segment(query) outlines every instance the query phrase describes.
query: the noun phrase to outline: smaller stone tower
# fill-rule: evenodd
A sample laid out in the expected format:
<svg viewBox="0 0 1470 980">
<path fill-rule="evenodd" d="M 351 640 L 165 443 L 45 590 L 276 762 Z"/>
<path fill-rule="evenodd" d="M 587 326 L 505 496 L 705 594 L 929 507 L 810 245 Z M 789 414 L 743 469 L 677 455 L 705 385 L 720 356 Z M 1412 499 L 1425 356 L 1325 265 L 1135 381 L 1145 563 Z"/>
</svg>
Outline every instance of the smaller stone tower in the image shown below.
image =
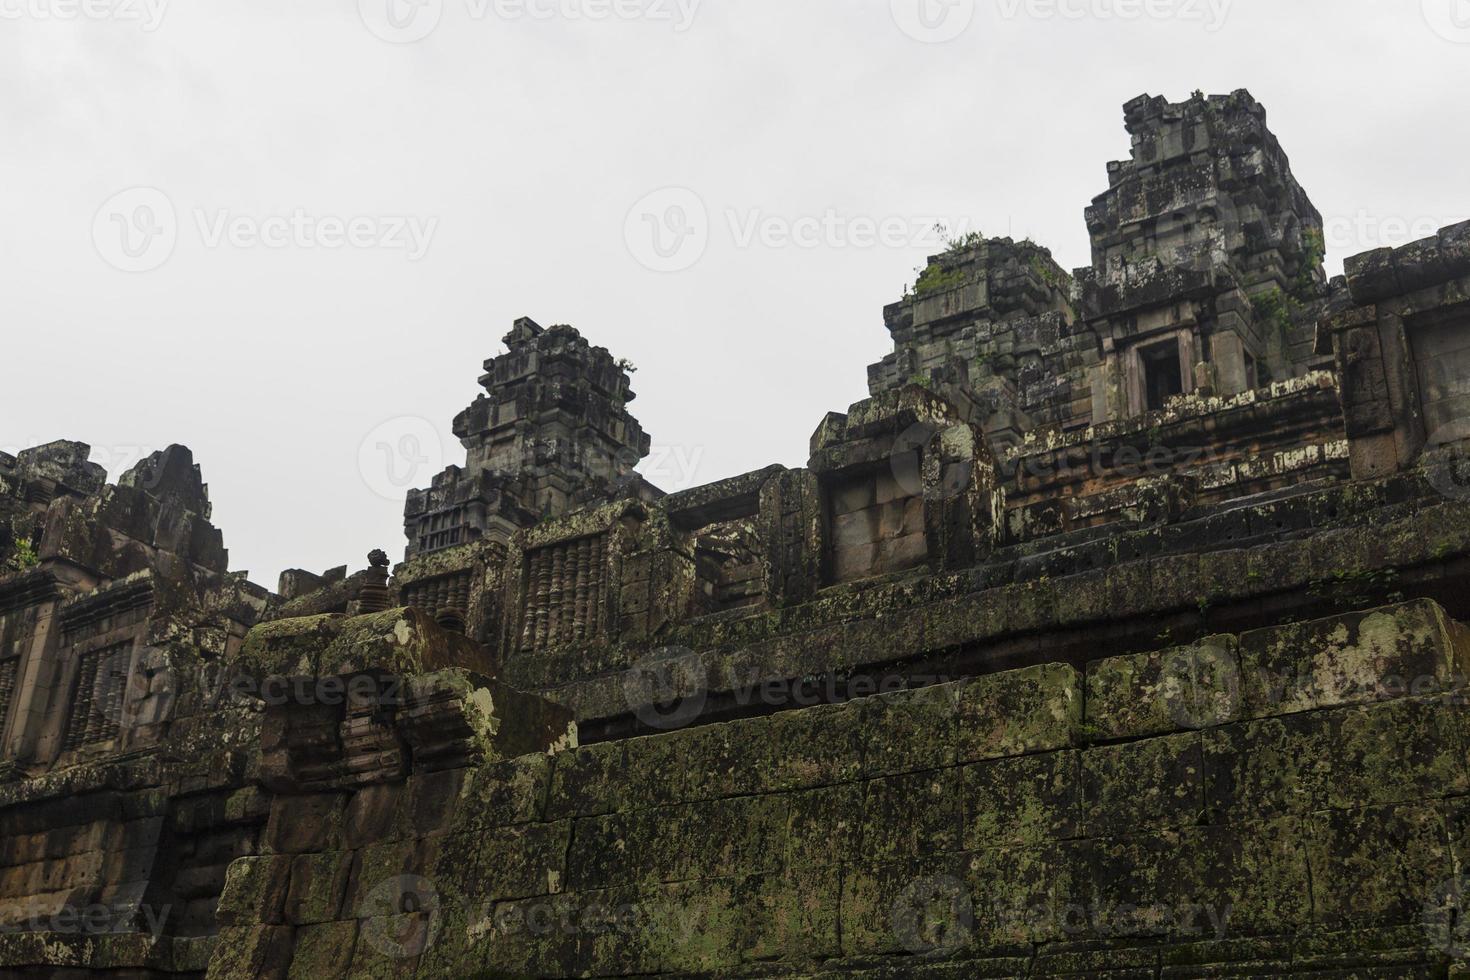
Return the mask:
<svg viewBox="0 0 1470 980">
<path fill-rule="evenodd" d="M 466 465 L 450 467 L 434 478 L 431 488 L 409 492 L 405 512 L 408 558 L 488 538 L 506 540 L 513 531 L 600 501 L 630 494 L 654 498 L 659 494 L 632 471 L 650 450 L 650 440 L 625 406 L 634 399 L 627 367 L 604 348 L 591 346 L 572 326 L 543 327 L 522 317 L 504 339 L 509 351 L 485 362 L 486 374 L 479 380 L 486 391 L 455 419 L 453 431 L 467 451 Z"/>
</svg>

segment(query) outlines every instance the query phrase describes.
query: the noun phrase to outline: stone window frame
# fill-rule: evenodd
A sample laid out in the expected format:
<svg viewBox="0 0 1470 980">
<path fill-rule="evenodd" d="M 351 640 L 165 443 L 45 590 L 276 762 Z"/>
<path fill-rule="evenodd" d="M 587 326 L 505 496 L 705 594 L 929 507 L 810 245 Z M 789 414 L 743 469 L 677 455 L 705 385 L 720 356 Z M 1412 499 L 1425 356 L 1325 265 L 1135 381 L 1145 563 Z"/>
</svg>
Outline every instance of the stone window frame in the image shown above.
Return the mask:
<svg viewBox="0 0 1470 980">
<path fill-rule="evenodd" d="M 856 578 L 839 578 L 837 566 L 834 495 L 853 483 L 871 480 L 876 483 L 883 474 L 892 472 L 894 452 L 887 457 L 820 473 L 817 482 L 819 500 L 821 533 L 819 556 L 819 574 L 820 590 L 849 588 L 854 583 L 907 574 L 931 562 L 935 556 L 935 543 L 930 539 L 926 528 L 924 532 L 926 555 L 922 563 Z M 918 478 L 922 474 L 927 453 L 923 446 L 915 446 L 912 451 L 916 465 L 914 476 Z M 921 507 L 927 509 L 929 502 L 922 491 L 902 499 L 920 501 Z"/>
<path fill-rule="evenodd" d="M 56 761 L 72 760 L 124 747 L 122 743 L 128 733 L 128 726 L 124 723 L 129 706 L 127 699 L 143 646 L 141 627 L 133 627 L 122 633 L 108 631 L 73 644 L 65 649 L 65 677 L 60 687 L 65 693 L 57 713 L 58 722 L 53 731 L 57 752 Z M 68 744 L 77 711 L 85 657 L 100 656 L 104 667 L 111 659 L 110 655 L 120 652 L 127 648 L 127 670 L 121 681 L 122 692 L 118 706 L 119 717 L 114 721 L 116 730 L 107 737 Z"/>
<path fill-rule="evenodd" d="M 1124 370 L 1124 389 L 1127 394 L 1130 418 L 1150 413 L 1147 400 L 1146 375 L 1143 355 L 1146 350 L 1177 341 L 1180 372 L 1181 393 L 1187 395 L 1196 390 L 1194 379 L 1194 366 L 1198 360 L 1197 351 L 1198 345 L 1194 328 L 1180 328 L 1149 335 L 1131 342 L 1123 353 L 1121 362 Z"/>
<path fill-rule="evenodd" d="M 1444 425 L 1433 425 L 1427 401 L 1428 394 L 1421 368 L 1420 347 L 1429 331 L 1460 328 L 1470 335 L 1470 302 L 1439 307 L 1415 313 L 1402 319 L 1406 348 L 1408 381 L 1412 389 L 1409 393 L 1410 410 L 1417 436 L 1426 449 L 1434 449 L 1470 438 L 1470 419 L 1457 418 Z"/>
</svg>

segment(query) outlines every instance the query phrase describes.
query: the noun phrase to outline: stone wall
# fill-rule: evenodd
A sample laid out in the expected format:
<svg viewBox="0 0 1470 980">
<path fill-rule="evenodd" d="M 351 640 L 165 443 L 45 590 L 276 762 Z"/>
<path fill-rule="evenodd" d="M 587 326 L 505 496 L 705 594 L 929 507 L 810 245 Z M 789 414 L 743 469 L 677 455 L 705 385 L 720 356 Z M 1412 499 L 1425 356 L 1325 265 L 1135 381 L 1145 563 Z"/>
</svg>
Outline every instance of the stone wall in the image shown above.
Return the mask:
<svg viewBox="0 0 1470 980">
<path fill-rule="evenodd" d="M 413 774 L 401 784 L 291 805 L 299 820 L 272 820 L 263 855 L 234 863 L 220 914 L 227 923 L 209 976 L 423 976 L 552 977 L 645 975 L 974 976 L 1437 975 L 1458 943 L 1448 906 L 1465 856 L 1470 632 L 1424 601 L 1098 661 L 1082 670 L 1056 663 L 824 706 L 446 772 Z"/>
</svg>

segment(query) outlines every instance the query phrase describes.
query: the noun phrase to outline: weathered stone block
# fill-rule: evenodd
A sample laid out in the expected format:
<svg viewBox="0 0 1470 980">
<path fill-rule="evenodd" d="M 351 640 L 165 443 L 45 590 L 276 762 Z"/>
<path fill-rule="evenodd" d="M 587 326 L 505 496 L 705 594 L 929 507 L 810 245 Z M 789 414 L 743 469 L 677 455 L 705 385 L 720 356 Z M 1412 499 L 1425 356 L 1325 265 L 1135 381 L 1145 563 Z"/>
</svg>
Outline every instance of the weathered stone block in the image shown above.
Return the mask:
<svg viewBox="0 0 1470 980">
<path fill-rule="evenodd" d="M 355 860 L 354 852 L 327 852 L 313 855 L 297 855 L 292 862 L 290 884 L 285 907 L 285 920 L 292 925 L 312 925 L 332 921 L 341 917 L 343 903 Z"/>
<path fill-rule="evenodd" d="M 1241 675 L 1234 637 L 1211 637 L 1189 646 L 1107 659 L 1088 665 L 1086 679 L 1085 731 L 1090 738 L 1101 740 L 1133 738 L 1204 728 L 1237 720 L 1243 710 Z"/>
<path fill-rule="evenodd" d="M 423 873 L 423 868 L 414 863 L 419 850 L 415 841 L 403 840 L 369 845 L 358 851 L 343 909 L 348 914 L 362 918 L 372 913 L 365 910 L 372 904 L 374 895 L 398 882 Z"/>
<path fill-rule="evenodd" d="M 417 837 L 426 837 L 448 832 L 456 814 L 465 807 L 462 792 L 467 781 L 466 769 L 414 773 L 407 782 L 406 816 L 408 834 Z"/>
<path fill-rule="evenodd" d="M 969 880 L 970 862 L 966 855 L 948 854 L 928 858 L 854 867 L 844 872 L 842 886 L 841 921 L 842 950 L 845 956 L 936 954 L 950 956 L 965 953 L 975 942 L 975 899 Z"/>
<path fill-rule="evenodd" d="M 291 980 L 311 980 L 346 977 L 354 958 L 358 926 L 356 919 L 305 926 L 296 931 L 296 944 L 288 975 Z"/>
<path fill-rule="evenodd" d="M 469 955 L 491 975 L 513 976 L 518 972 L 534 976 L 569 976 L 587 974 L 598 963 L 589 956 L 590 950 L 582 925 L 590 897 L 579 894 L 563 894 L 542 899 L 486 905 L 484 915 L 471 920 L 470 928 L 478 938 Z M 650 972 L 657 966 L 650 962 L 645 964 Z M 561 928 L 560 923 L 571 923 L 573 928 Z"/>
<path fill-rule="evenodd" d="M 565 888 L 568 847 L 572 830 L 572 820 L 548 824 L 536 824 L 483 831 L 468 838 L 452 838 L 441 852 L 440 864 L 441 876 L 448 880 L 461 880 L 465 894 L 479 900 L 510 900 L 557 893 Z M 469 880 L 457 879 L 456 868 L 465 857 L 469 857 L 475 872 Z M 466 843 L 472 849 L 469 855 L 461 855 L 455 848 Z"/>
<path fill-rule="evenodd" d="M 1443 812 L 1430 806 L 1388 806 L 1318 813 L 1309 818 L 1307 851 L 1312 883 L 1314 921 L 1321 926 L 1419 924 L 1434 893 L 1455 875 Z"/>
<path fill-rule="evenodd" d="M 961 805 L 962 783 L 960 769 L 944 769 L 883 778 L 868 783 L 864 805 L 860 852 L 852 857 L 856 864 L 885 864 L 958 850 L 961 838 L 962 809 Z"/>
<path fill-rule="evenodd" d="M 860 851 L 866 787 L 862 784 L 848 784 L 795 793 L 787 797 L 789 809 L 787 863 L 788 868 L 835 866 L 852 860 Z"/>
<path fill-rule="evenodd" d="M 229 926 L 255 923 L 276 924 L 283 922 L 285 901 L 291 880 L 292 857 L 268 855 L 238 859 L 229 866 L 218 906 L 217 918 L 221 925 Z"/>
<path fill-rule="evenodd" d="M 678 973 L 704 973 L 730 970 L 739 965 L 748 927 L 745 914 L 749 906 L 749 885 L 746 879 L 726 879 L 672 884 L 661 888 L 649 905 L 652 912 L 642 925 L 650 953 L 663 971 Z"/>
<path fill-rule="evenodd" d="M 626 742 L 626 769 L 624 777 L 624 791 L 628 800 L 635 806 L 659 806 L 681 802 L 685 800 L 685 776 L 684 765 L 690 733 L 682 731 L 661 735 L 631 739 Z"/>
<path fill-rule="evenodd" d="M 585 746 L 554 756 L 547 808 L 547 818 L 558 819 L 573 816 L 590 816 L 618 811 L 628 805 L 627 789 L 624 781 L 627 770 L 627 741 L 616 741 Z"/>
<path fill-rule="evenodd" d="M 348 975 L 353 978 L 390 978 L 415 976 L 420 956 L 436 941 L 439 921 L 431 912 L 407 912 L 398 914 L 373 916 L 358 920 L 358 937 Z"/>
<path fill-rule="evenodd" d="M 754 962 L 810 963 L 834 959 L 841 955 L 840 927 L 841 874 L 837 867 L 795 869 L 784 874 L 745 879 L 741 959 Z"/>
<path fill-rule="evenodd" d="M 1288 817 L 1280 820 L 1202 827 L 1185 831 L 1181 841 L 1183 852 L 1194 864 L 1187 877 L 1192 887 L 1187 897 L 1195 909 L 1181 909 L 1181 937 L 1204 941 L 1237 940 L 1245 936 L 1291 934 L 1310 925 L 1312 907 L 1311 876 L 1306 853 L 1306 833 L 1301 819 Z"/>
<path fill-rule="evenodd" d="M 703 727 L 684 733 L 682 738 L 683 798 L 689 802 L 757 794 L 765 791 L 772 763 L 772 746 L 769 719 L 756 718 Z"/>
<path fill-rule="evenodd" d="M 1111 937 L 1162 937 L 1178 935 L 1181 916 L 1195 912 L 1192 856 L 1182 848 L 1182 836 L 1176 831 L 1155 831 L 1137 836 L 1105 838 L 1083 842 L 1077 849 L 1079 875 L 1087 883 L 1074 900 L 1086 913 L 1072 938 Z"/>
<path fill-rule="evenodd" d="M 1097 746 L 1082 751 L 1084 828 L 1089 835 L 1100 836 L 1125 833 L 1141 827 L 1180 827 L 1198 823 L 1204 811 L 1204 768 L 1200 735 L 1189 733 L 1108 746 Z"/>
<path fill-rule="evenodd" d="M 207 977 L 211 980 L 278 980 L 285 977 L 291 960 L 293 945 L 293 931 L 289 926 L 257 925 L 229 927 L 221 931 L 211 960 Z"/>
<path fill-rule="evenodd" d="M 567 861 L 567 888 L 576 892 L 605 890 L 635 881 L 657 880 L 654 870 L 641 862 L 641 850 L 652 831 L 646 829 L 656 811 L 605 814 L 575 819 Z M 630 873 L 630 867 L 637 870 L 637 874 Z"/>
<path fill-rule="evenodd" d="M 866 712 L 864 724 L 867 735 L 863 767 L 865 774 L 871 777 L 939 768 L 955 765 L 959 690 L 956 685 L 936 685 L 918 690 L 897 692 L 866 700 L 862 705 Z"/>
<path fill-rule="evenodd" d="M 682 877 L 709 877 L 775 873 L 782 870 L 787 850 L 788 802 L 785 796 L 766 796 L 719 801 L 678 808 L 676 818 L 668 827 L 674 833 L 665 839 L 676 858 L 675 870 Z"/>
<path fill-rule="evenodd" d="M 1229 815 L 1303 813 L 1326 808 L 1347 809 L 1368 805 L 1407 802 L 1465 792 L 1470 786 L 1455 723 L 1464 714 L 1439 698 L 1403 700 L 1258 720 L 1203 733 L 1207 799 L 1211 812 Z"/>
<path fill-rule="evenodd" d="M 1075 938 L 1081 883 L 1077 879 L 1075 845 L 1068 843 L 1045 843 L 1036 845 L 990 848 L 970 854 L 965 878 L 973 896 L 972 916 L 977 950 L 984 955 L 1020 951 L 1039 943 L 1053 943 Z"/>
<path fill-rule="evenodd" d="M 971 851 L 989 850 L 1009 846 L 1034 846 L 1047 841 L 1073 837 L 1078 829 L 1082 783 L 1081 755 L 1075 751 L 1066 751 L 975 764 L 963 769 L 963 849 Z"/>
<path fill-rule="evenodd" d="M 852 781 L 860 777 L 866 737 L 866 716 L 861 703 L 854 703 L 818 706 L 776 714 L 769 719 L 770 755 L 770 787 L 773 791 L 834 785 Z"/>
<path fill-rule="evenodd" d="M 289 854 L 328 850 L 340 845 L 345 807 L 347 796 L 335 793 L 326 793 L 303 796 L 278 797 L 275 802 L 264 833 L 263 846 L 267 851 Z"/>
<path fill-rule="evenodd" d="M 347 848 L 359 848 L 371 844 L 400 839 L 406 832 L 402 811 L 406 788 L 404 783 L 384 783 L 365 787 L 353 794 L 347 801 L 342 821 L 342 841 Z"/>
<path fill-rule="evenodd" d="M 1245 697 L 1250 718 L 1281 715 L 1327 707 L 1446 692 L 1464 687 L 1470 677 L 1470 645 L 1462 628 L 1448 619 L 1439 605 L 1425 600 L 1391 607 L 1248 633 L 1241 637 L 1241 657 Z"/>
<path fill-rule="evenodd" d="M 958 685 L 958 763 L 967 763 L 1068 748 L 1075 744 L 1083 712 L 1082 680 L 1072 666 L 1054 664 L 980 677 Z"/>
</svg>

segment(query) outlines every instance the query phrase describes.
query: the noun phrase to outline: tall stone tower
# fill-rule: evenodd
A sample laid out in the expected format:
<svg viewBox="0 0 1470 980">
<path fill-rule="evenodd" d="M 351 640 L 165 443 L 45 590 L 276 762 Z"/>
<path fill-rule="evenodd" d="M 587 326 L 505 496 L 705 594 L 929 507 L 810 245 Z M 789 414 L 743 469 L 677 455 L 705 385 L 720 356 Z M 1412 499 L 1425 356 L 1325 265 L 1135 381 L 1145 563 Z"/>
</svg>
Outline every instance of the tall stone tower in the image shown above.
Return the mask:
<svg viewBox="0 0 1470 980">
<path fill-rule="evenodd" d="M 1318 364 L 1313 353 L 1316 320 L 1326 303 L 1323 220 L 1292 173 L 1286 153 L 1267 126 L 1265 109 L 1245 90 L 1223 96 L 1196 95 L 1181 104 L 1145 94 L 1124 105 L 1125 123 L 1132 140 L 1131 159 L 1108 164 L 1110 187 L 1085 211 L 1093 252 L 1093 266 L 1078 275 L 1090 325 L 1099 336 L 1105 361 L 1095 380 L 1094 421 L 1124 418 L 1163 408 L 1172 396 L 1202 389 L 1230 395 L 1302 373 Z"/>
<path fill-rule="evenodd" d="M 468 452 L 465 466 L 451 466 L 436 477 L 429 489 L 410 491 L 404 513 L 409 558 L 486 538 L 507 538 L 516 530 L 587 505 L 626 494 L 655 497 L 658 493 L 632 471 L 650 450 L 650 439 L 625 408 L 634 398 L 627 369 L 604 348 L 591 346 L 572 326 L 544 327 L 523 317 L 504 339 L 509 351 L 486 361 L 480 383 L 487 390 L 455 419 L 453 431 Z"/>
<path fill-rule="evenodd" d="M 915 383 L 939 393 L 982 431 L 994 449 L 1011 446 L 1038 427 L 1071 431 L 1163 410 L 1175 396 L 1194 394 L 1234 395 L 1328 365 L 1315 350 L 1315 324 L 1327 307 L 1322 218 L 1296 179 L 1280 143 L 1267 127 L 1265 109 L 1243 89 L 1227 96 L 1196 95 L 1180 104 L 1145 94 L 1124 105 L 1125 124 L 1133 142 L 1130 159 L 1109 164 L 1109 188 L 1086 209 L 1093 264 L 1068 276 L 1037 243 L 968 236 L 932 258 L 903 299 L 884 310 L 895 351 L 868 369 L 873 396 Z"/>
</svg>

